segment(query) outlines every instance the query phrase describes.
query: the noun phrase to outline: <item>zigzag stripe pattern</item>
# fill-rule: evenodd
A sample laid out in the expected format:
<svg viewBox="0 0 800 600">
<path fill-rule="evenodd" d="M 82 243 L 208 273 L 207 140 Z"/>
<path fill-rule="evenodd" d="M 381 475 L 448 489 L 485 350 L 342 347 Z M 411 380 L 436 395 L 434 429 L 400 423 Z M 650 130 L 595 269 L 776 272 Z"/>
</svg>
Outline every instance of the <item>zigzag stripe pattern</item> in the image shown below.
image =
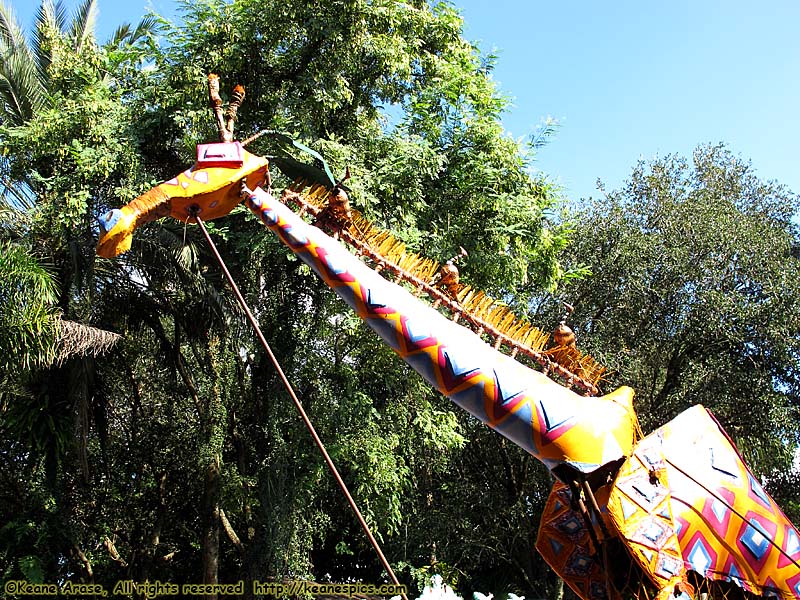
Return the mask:
<svg viewBox="0 0 800 600">
<path fill-rule="evenodd" d="M 258 188 L 246 201 L 246 205 L 302 260 L 308 265 L 409 365 L 445 396 L 552 468 L 566 463 L 583 472 L 589 472 L 628 453 L 634 441 L 635 419 L 631 406 L 632 392 L 626 387 L 604 398 L 581 396 L 549 379 L 543 374 L 528 368 L 483 342 L 479 336 L 449 319 L 371 269 L 336 241 L 305 221 L 269 194 Z"/>
<path fill-rule="evenodd" d="M 478 334 L 487 334 L 494 338 L 496 348 L 507 348 L 513 358 L 519 353 L 534 359 L 550 376 L 557 376 L 566 386 L 574 385 L 592 394 L 597 394 L 597 387 L 606 369 L 591 357 L 582 353 L 576 347 L 558 347 L 544 351 L 550 335 L 516 315 L 505 303 L 467 285 L 455 284 L 457 291 L 453 299 L 431 284 L 441 266 L 437 262 L 408 251 L 404 243 L 396 239 L 388 232 L 375 227 L 355 209 L 351 209 L 352 221 L 336 232 L 360 253 L 376 261 L 382 268 L 386 268 L 426 293 L 435 301 L 435 306 L 444 305 L 453 315 L 464 319 Z M 294 183 L 289 199 L 298 205 L 302 212 L 319 217 L 326 208 L 330 190 L 324 186 L 316 185 L 307 188 L 301 180 Z"/>
</svg>

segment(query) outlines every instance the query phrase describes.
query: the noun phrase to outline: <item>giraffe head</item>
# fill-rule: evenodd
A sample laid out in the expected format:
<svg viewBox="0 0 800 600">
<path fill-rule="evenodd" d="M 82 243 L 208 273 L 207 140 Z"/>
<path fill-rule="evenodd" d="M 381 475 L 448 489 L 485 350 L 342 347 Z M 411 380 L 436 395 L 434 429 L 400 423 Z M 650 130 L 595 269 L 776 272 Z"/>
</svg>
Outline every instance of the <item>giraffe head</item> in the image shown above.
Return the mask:
<svg viewBox="0 0 800 600">
<path fill-rule="evenodd" d="M 227 215 L 240 201 L 240 184 L 244 179 L 248 187 L 255 188 L 262 184 L 267 176 L 268 164 L 267 159 L 249 153 L 237 142 L 198 145 L 198 159 L 194 165 L 174 178 L 158 185 L 119 209 L 112 209 L 98 219 L 101 234 L 97 247 L 98 255 L 109 258 L 116 256 L 130 249 L 133 233 L 139 225 L 168 215 L 185 222 L 193 222 L 196 213 L 205 221 Z"/>
</svg>

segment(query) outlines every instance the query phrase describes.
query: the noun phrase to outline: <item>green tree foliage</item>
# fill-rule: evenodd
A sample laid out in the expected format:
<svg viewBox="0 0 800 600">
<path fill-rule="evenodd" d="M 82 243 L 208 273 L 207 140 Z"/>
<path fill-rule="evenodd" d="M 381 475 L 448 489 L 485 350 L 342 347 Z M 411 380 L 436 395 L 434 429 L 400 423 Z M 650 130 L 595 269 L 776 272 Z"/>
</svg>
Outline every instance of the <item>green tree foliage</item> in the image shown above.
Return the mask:
<svg viewBox="0 0 800 600">
<path fill-rule="evenodd" d="M 16 20 L 12 11 L 4 2 L 0 4 L 0 53 L 3 57 L 0 66 L 0 113 L 3 122 L 18 125 L 24 124 L 43 108 L 56 106 L 57 98 L 50 93 L 58 88 L 64 88 L 69 82 L 63 79 L 67 72 L 71 78 L 80 74 L 73 69 L 62 70 L 68 61 L 92 58 L 91 46 L 94 39 L 94 27 L 96 16 L 96 0 L 84 0 L 77 9 L 72 19 L 68 20 L 63 3 L 43 0 L 38 8 L 36 24 L 30 45 L 26 40 L 23 32 Z M 93 64 L 85 65 L 91 70 Z"/>
<path fill-rule="evenodd" d="M 426 3 L 362 2 L 276 4 L 241 1 L 185 4 L 183 23 L 167 32 L 171 44 L 154 55 L 152 70 L 130 73 L 130 107 L 137 116 L 136 138 L 146 167 L 168 178 L 190 161 L 196 142 L 216 135 L 206 105 L 206 73 L 219 72 L 227 83 L 244 83 L 248 94 L 238 125 L 240 138 L 266 128 L 285 131 L 325 154 L 340 175 L 350 165 L 355 205 L 437 259 L 446 260 L 463 244 L 475 261 L 464 269 L 466 277 L 514 301 L 554 283 L 562 276 L 554 255 L 564 244 L 566 230 L 544 218 L 558 198 L 546 180 L 529 176 L 525 150 L 503 135 L 498 119 L 505 105 L 488 78 L 492 63 L 461 39 L 461 19 L 446 4 L 430 9 Z M 430 507 L 428 497 L 446 481 L 463 445 L 461 418 L 400 366 L 390 351 L 343 312 L 343 306 L 245 214 L 234 214 L 213 229 L 219 245 L 323 436 L 327 440 L 368 519 L 381 534 L 390 552 L 416 568 L 432 562 L 457 564 L 465 546 L 485 544 L 475 528 L 459 549 L 432 551 L 440 533 L 413 522 Z M 222 532 L 220 572 L 229 577 L 331 576 L 339 580 L 360 573 L 364 579 L 378 579 L 381 571 L 262 355 L 236 323 L 230 320 L 220 346 L 228 354 L 222 406 L 227 419 L 223 443 L 218 502 L 241 543 L 240 551 L 226 551 L 227 538 Z M 161 345 L 169 363 L 185 360 L 187 371 L 208 373 L 209 362 L 200 359 L 205 333 L 193 315 L 202 305 L 189 303 L 164 325 Z M 267 135 L 251 147 L 257 153 L 284 156 L 294 151 Z M 140 250 L 162 243 L 172 226 L 159 223 L 145 232 Z M 215 265 L 207 265 L 204 280 L 223 294 Z M 396 116 L 391 124 L 380 109 L 391 105 Z M 176 579 L 190 579 L 196 575 L 178 569 Z M 183 336 L 199 336 L 194 351 Z M 472 484 L 482 486 L 490 475 L 483 473 Z M 179 292 L 190 303 L 191 290 L 182 286 Z M 506 558 L 492 558 L 498 572 Z M 157 278 L 168 288 L 169 274 Z M 136 547 L 119 545 L 129 555 Z M 186 539 L 172 531 L 170 540 Z M 497 520 L 498 533 L 508 524 Z"/>
<path fill-rule="evenodd" d="M 54 354 L 55 316 L 53 308 L 56 301 L 56 286 L 51 274 L 22 248 L 7 241 L 0 241 L 0 369 L 4 386 L 9 383 L 11 372 L 18 370 L 30 370 L 51 362 Z"/>
<path fill-rule="evenodd" d="M 799 198 L 777 183 L 759 180 L 750 164 L 738 158 L 722 145 L 699 146 L 690 160 L 673 155 L 637 165 L 625 186 L 585 206 L 569 250 L 571 261 L 589 266 L 592 276 L 567 288 L 563 295 L 576 305 L 573 323 L 579 333 L 579 342 L 612 368 L 609 386 L 624 383 L 637 389 L 636 406 L 645 431 L 652 430 L 691 405 L 703 404 L 717 416 L 758 474 L 767 475 L 773 470 L 785 471 L 798 441 L 800 318 L 800 267 L 796 218 Z"/>
<path fill-rule="evenodd" d="M 151 16 L 136 28 L 123 26 L 104 47 L 91 38 L 93 1 L 82 4 L 71 25 L 58 5 L 44 2 L 33 41 L 27 48 L 12 18 L 5 21 L 3 75 L 22 84 L 4 86 L 1 173 L 9 197 L 26 199 L 2 217 L 3 235 L 53 270 L 56 304 L 65 317 L 123 334 L 114 351 L 99 358 L 73 357 L 64 364 L 31 371 L 24 393 L 3 399 L 0 512 L 11 516 L 0 530 L 2 579 L 95 581 L 111 588 L 118 579 L 186 582 L 297 578 L 379 581 L 382 571 L 267 362 L 231 301 L 219 271 L 191 229 L 167 220 L 142 229 L 130 253 L 114 262 L 94 258 L 94 218 L 183 169 L 193 160 L 194 145 L 217 135 L 206 104 L 206 74 L 218 71 L 227 86 L 241 82 L 248 92 L 237 127 L 240 139 L 266 128 L 286 132 L 325 154 L 340 175 L 350 166 L 353 201 L 361 210 L 431 257 L 445 261 L 462 245 L 471 253 L 463 276 L 520 306 L 565 275 L 555 258 L 569 231 L 548 216 L 558 204 L 556 189 L 527 170 L 531 153 L 503 134 L 499 118 L 506 105 L 490 81 L 492 61 L 462 39 L 462 21 L 451 5 L 420 2 L 271 2 L 210 0 L 183 4 L 183 21 L 174 26 Z M 499 581 L 519 591 L 542 584 L 530 543 L 546 483 L 528 458 L 481 429 L 424 386 L 312 276 L 243 211 L 209 227 L 357 500 L 404 577 L 437 569 L 481 590 Z M 250 149 L 257 153 L 308 160 L 274 136 L 263 136 Z M 514 482 L 485 504 L 485 488 L 510 476 Z M 451 543 L 452 515 L 459 506 L 458 543 Z"/>
<path fill-rule="evenodd" d="M 33 46 L 26 51 L 14 26 L 3 26 L 4 56 L 36 67 L 24 85 L 4 87 L 0 174 L 10 200 L 0 216 L 3 250 L 30 274 L 53 273 L 53 301 L 44 294 L 29 295 L 22 307 L 62 310 L 65 317 L 122 334 L 114 351 L 98 358 L 75 356 L 61 366 L 30 369 L 20 394 L 3 397 L 0 505 L 0 565 L 3 579 L 95 581 L 110 589 L 120 579 L 196 582 L 309 578 L 383 580 L 382 570 L 243 318 L 195 229 L 169 220 L 142 227 L 130 253 L 112 261 L 94 258 L 94 219 L 190 165 L 197 143 L 217 137 L 206 99 L 206 75 L 220 73 L 224 89 L 241 82 L 248 92 L 236 127 L 240 139 L 266 129 L 288 133 L 326 156 L 339 176 L 350 166 L 353 204 L 425 255 L 443 262 L 462 246 L 470 252 L 462 277 L 525 311 L 532 301 L 591 266 L 595 278 L 568 289 L 584 344 L 611 362 L 617 380 L 636 386 L 647 428 L 700 400 L 717 412 L 754 458 L 789 447 L 795 415 L 795 247 L 790 194 L 760 182 L 722 148 L 700 149 L 694 170 L 676 158 L 637 168 L 629 186 L 589 212 L 566 262 L 559 263 L 571 231 L 560 217 L 558 190 L 528 170 L 533 151 L 504 135 L 499 119 L 507 105 L 489 78 L 494 63 L 462 38 L 462 21 L 451 5 L 419 2 L 203 0 L 185 3 L 177 25 L 151 16 L 136 28 L 122 26 L 104 47 L 91 41 L 91 2 L 83 4 L 71 26 L 55 5 L 44 4 Z M 542 467 L 430 391 L 307 270 L 242 209 L 208 227 L 361 508 L 406 582 L 440 571 L 463 590 L 506 590 L 547 597 L 556 582 L 531 548 L 550 480 Z M 257 154 L 311 162 L 279 136 L 263 135 L 248 148 Z M 12 293 L 23 279 L 1 263 L 2 293 Z M 11 90 L 32 90 L 28 103 L 12 101 Z M 1 73 L 11 82 L 15 63 L 8 58 Z M 760 461 L 762 472 L 785 463 Z M 277 189 L 289 182 L 275 172 Z"/>
<path fill-rule="evenodd" d="M 82 519 L 100 499 L 89 485 L 96 470 L 96 443 L 104 444 L 105 418 L 102 401 L 95 395 L 97 370 L 91 357 L 80 354 L 61 356 L 57 340 L 62 330 L 60 318 L 102 326 L 102 308 L 95 298 L 100 287 L 122 274 L 129 281 L 131 272 L 97 270 L 94 258 L 94 222 L 100 201 L 112 195 L 133 195 L 129 187 L 139 164 L 133 147 L 121 135 L 131 123 L 108 74 L 117 65 L 93 39 L 94 0 L 82 3 L 70 21 L 61 5 L 46 1 L 40 6 L 34 32 L 27 43 L 6 4 L 0 5 L 0 115 L 0 184 L 0 245 L 2 249 L 0 292 L 3 302 L 0 336 L 4 357 L 0 398 L 3 492 L 0 498 L 4 524 L 0 531 L 0 564 L 3 579 L 25 577 L 32 581 L 57 581 L 70 572 L 81 578 L 91 578 L 91 550 L 100 538 L 93 528 L 97 521 Z"/>
</svg>

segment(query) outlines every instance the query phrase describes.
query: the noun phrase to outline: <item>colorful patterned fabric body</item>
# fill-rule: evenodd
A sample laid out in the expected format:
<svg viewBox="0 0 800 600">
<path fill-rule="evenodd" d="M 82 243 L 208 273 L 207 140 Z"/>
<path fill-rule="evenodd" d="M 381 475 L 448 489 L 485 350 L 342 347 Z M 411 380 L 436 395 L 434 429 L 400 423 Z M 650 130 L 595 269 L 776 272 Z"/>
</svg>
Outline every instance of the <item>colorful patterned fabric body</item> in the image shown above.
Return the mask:
<svg viewBox="0 0 800 600">
<path fill-rule="evenodd" d="M 583 600 L 616 600 L 618 596 L 609 584 L 609 580 L 600 561 L 596 559 L 596 553 L 583 517 L 573 506 L 573 496 L 568 486 L 560 482 L 556 482 L 549 496 L 543 511 L 535 548 L 555 572 Z"/>
<path fill-rule="evenodd" d="M 598 495 L 605 517 L 605 522 L 622 540 L 635 562 L 660 592 L 658 598 L 672 598 L 676 584 L 685 588 L 686 572 L 692 571 L 709 580 L 728 582 L 750 593 L 787 600 L 800 598 L 800 534 L 749 471 L 735 447 L 718 423 L 704 407 L 698 405 L 689 409 L 639 442 L 618 473 L 606 502 Z M 556 572 L 584 599 L 615 598 L 618 594 L 607 586 L 609 578 L 600 567 L 600 560 L 589 565 L 588 558 L 597 556 L 578 512 L 571 506 L 572 495 L 566 486 L 557 483 L 546 504 L 536 548 Z"/>
<path fill-rule="evenodd" d="M 682 551 L 685 567 L 708 579 L 728 581 L 752 593 L 783 598 L 800 598 L 800 534 L 748 469 L 733 443 L 715 419 L 704 407 L 698 405 L 689 409 L 642 440 L 627 465 L 643 464 L 641 469 L 623 469 L 617 479 L 635 475 L 634 470 L 655 469 L 662 486 L 668 487 L 675 534 Z M 628 497 L 635 499 L 636 492 Z"/>
</svg>

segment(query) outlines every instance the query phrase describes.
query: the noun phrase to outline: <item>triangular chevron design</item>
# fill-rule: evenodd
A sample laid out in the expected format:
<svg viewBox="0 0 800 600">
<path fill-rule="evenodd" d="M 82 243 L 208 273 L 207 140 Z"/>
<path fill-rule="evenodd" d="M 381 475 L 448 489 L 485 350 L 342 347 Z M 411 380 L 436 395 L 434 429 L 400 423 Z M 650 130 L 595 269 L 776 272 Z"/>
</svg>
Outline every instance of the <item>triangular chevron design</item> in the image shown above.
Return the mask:
<svg viewBox="0 0 800 600">
<path fill-rule="evenodd" d="M 328 226 L 354 247 L 357 252 L 373 260 L 380 268 L 388 270 L 418 290 L 432 298 L 435 306 L 449 312 L 455 320 L 463 320 L 475 330 L 494 339 L 495 347 L 504 349 L 514 356 L 521 353 L 533 359 L 552 377 L 564 385 L 580 387 L 592 394 L 598 394 L 597 386 L 606 369 L 589 356 L 572 347 L 557 347 L 545 351 L 550 336 L 514 313 L 507 305 L 467 285 L 457 283 L 446 291 L 435 286 L 435 279 L 441 267 L 437 262 L 408 251 L 404 243 L 396 239 L 388 232 L 375 227 L 355 209 L 350 209 L 352 217 L 351 223 L 331 225 L 331 220 L 324 217 L 330 190 L 320 185 L 307 186 L 298 180 L 283 198 L 299 206 L 301 213 L 306 212 L 317 218 L 320 224 Z"/>
</svg>

